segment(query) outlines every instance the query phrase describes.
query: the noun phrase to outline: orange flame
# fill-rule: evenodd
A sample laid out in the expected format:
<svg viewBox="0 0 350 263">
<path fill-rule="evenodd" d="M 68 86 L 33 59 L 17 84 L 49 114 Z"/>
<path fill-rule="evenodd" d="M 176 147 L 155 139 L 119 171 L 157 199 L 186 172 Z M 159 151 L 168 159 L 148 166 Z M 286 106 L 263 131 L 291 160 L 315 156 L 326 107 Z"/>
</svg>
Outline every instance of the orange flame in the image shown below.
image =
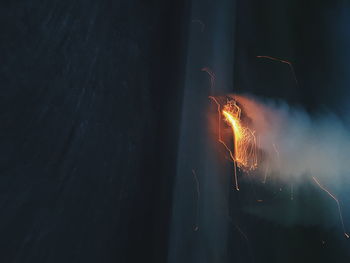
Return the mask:
<svg viewBox="0 0 350 263">
<path fill-rule="evenodd" d="M 241 108 L 237 105 L 235 100 L 229 100 L 224 107 L 222 113 L 225 118 L 225 121 L 231 126 L 233 134 L 234 152 L 233 156 L 236 163 L 238 167 L 242 169 L 249 170 L 254 170 L 257 166 L 257 152 L 255 132 L 244 126 L 241 120 Z"/>
<path fill-rule="evenodd" d="M 223 110 L 221 110 L 221 105 L 215 97 L 210 96 L 209 98 L 213 100 L 217 104 L 218 108 L 218 123 L 219 127 L 218 132 L 218 141 L 225 147 L 228 152 L 230 156 L 230 160 L 234 163 L 234 169 L 235 187 L 237 191 L 239 188 L 237 177 L 237 167 L 238 167 L 246 171 L 249 170 L 254 170 L 257 166 L 258 161 L 257 158 L 257 145 L 256 141 L 255 132 L 251 130 L 247 127 L 243 125 L 241 118 L 241 108 L 239 107 L 234 99 L 230 100 L 223 106 Z M 222 116 L 226 123 L 232 128 L 233 146 L 233 150 L 231 150 L 223 140 L 221 136 L 221 120 Z"/>
</svg>

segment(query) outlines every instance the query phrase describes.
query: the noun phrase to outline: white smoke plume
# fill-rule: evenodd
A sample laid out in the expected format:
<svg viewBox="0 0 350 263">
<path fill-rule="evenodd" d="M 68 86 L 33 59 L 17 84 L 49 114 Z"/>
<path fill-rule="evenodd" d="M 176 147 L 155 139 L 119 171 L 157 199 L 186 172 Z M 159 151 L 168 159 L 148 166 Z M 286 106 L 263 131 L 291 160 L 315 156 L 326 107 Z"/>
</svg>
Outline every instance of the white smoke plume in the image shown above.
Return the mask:
<svg viewBox="0 0 350 263">
<path fill-rule="evenodd" d="M 321 114 L 311 117 L 302 108 L 292 107 L 282 101 L 264 100 L 249 96 L 233 96 L 242 106 L 245 115 L 250 121 L 250 126 L 256 133 L 259 143 L 258 147 L 263 151 L 263 157 L 260 164 L 261 169 L 268 169 L 270 173 L 280 177 L 280 179 L 287 182 L 290 180 L 297 182 L 308 176 L 313 176 L 318 178 L 324 183 L 337 185 L 342 177 L 350 175 L 350 134 L 343 123 L 332 113 Z"/>
<path fill-rule="evenodd" d="M 246 211 L 264 218 L 283 224 L 321 225 L 327 228 L 337 228 L 348 238 L 350 211 L 348 207 L 350 200 L 348 196 L 350 189 L 350 133 L 345 123 L 334 114 L 329 112 L 310 116 L 303 108 L 291 106 L 281 100 L 261 99 L 251 96 L 234 95 L 234 99 L 241 105 L 243 113 L 246 117 L 246 122 L 256 133 L 261 156 L 257 171 L 259 178 L 268 176 L 268 182 L 272 180 L 282 182 L 291 196 L 290 202 L 275 202 L 246 208 Z"/>
</svg>

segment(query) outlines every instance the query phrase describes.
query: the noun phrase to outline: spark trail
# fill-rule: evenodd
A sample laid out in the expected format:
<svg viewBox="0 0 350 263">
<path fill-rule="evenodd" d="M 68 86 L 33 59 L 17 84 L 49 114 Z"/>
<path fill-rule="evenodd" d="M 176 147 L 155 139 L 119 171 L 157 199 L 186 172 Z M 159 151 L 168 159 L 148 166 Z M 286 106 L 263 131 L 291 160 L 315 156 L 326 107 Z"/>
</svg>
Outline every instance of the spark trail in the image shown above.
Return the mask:
<svg viewBox="0 0 350 263">
<path fill-rule="evenodd" d="M 345 229 L 345 228 L 342 215 L 341 208 L 338 199 L 328 190 L 315 178 L 317 177 L 312 176 L 312 178 L 319 187 L 324 191 L 333 199 L 336 201 L 338 207 L 339 215 L 343 231 L 346 238 L 349 238 L 349 236 Z"/>
<path fill-rule="evenodd" d="M 210 68 L 206 67 L 205 67 L 200 70 L 204 72 L 205 72 L 210 76 L 210 80 L 211 86 L 210 84 L 211 90 L 212 91 L 213 91 L 215 87 L 215 78 L 216 78 L 215 74 Z"/>
<path fill-rule="evenodd" d="M 222 119 L 221 112 L 221 106 L 217 99 L 215 97 L 211 96 L 209 96 L 210 99 L 215 102 L 217 106 L 218 118 L 218 140 L 225 148 L 228 152 L 230 157 L 230 160 L 233 161 L 234 167 L 234 173 L 235 187 L 238 192 L 239 190 L 239 188 L 237 176 L 237 169 L 235 160 L 233 152 L 230 149 L 222 139 L 221 134 L 221 117 Z"/>
<path fill-rule="evenodd" d="M 255 56 L 258 58 L 268 59 L 271 60 L 282 63 L 287 64 L 290 68 L 292 72 L 293 76 L 297 86 L 299 86 L 297 78 L 295 72 L 293 65 L 290 61 L 285 60 L 277 58 L 270 56 Z"/>
<path fill-rule="evenodd" d="M 195 23 L 199 23 L 201 26 L 201 32 L 204 32 L 205 28 L 205 26 L 204 22 L 199 19 L 193 19 L 192 22 Z"/>
<path fill-rule="evenodd" d="M 197 192 L 196 206 L 195 223 L 193 227 L 194 232 L 199 230 L 198 220 L 199 214 L 199 206 L 200 190 L 200 186 L 198 178 L 195 170 L 193 168 L 192 171 L 193 177 L 196 183 L 196 194 Z"/>
</svg>

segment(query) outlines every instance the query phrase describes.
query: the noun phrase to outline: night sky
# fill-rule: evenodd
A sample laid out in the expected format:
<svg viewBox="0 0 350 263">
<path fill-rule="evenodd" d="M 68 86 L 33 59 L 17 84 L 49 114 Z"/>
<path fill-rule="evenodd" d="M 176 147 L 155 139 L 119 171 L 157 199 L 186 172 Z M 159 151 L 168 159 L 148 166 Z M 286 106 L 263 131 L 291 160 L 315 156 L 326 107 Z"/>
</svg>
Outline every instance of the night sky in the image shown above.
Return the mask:
<svg viewBox="0 0 350 263">
<path fill-rule="evenodd" d="M 217 149 L 206 132 L 208 125 L 207 111 L 214 111 L 207 95 L 237 92 L 283 100 L 316 115 L 320 112 L 331 111 L 345 122 L 350 120 L 348 103 L 350 78 L 348 71 L 350 36 L 350 3 L 338 0 L 267 0 L 171 1 L 151 0 L 99 1 L 85 0 L 19 1 L 1 1 L 0 22 L 0 262 L 87 262 L 172 262 L 216 262 L 350 262 L 350 244 L 336 227 L 307 223 L 297 220 L 292 224 L 285 224 L 270 211 L 283 211 L 289 195 L 276 198 L 273 192 L 280 187 L 271 183 L 269 190 L 244 179 L 239 193 L 231 189 L 230 166 L 214 154 Z M 311 213 L 321 218 L 322 204 L 336 205 L 323 192 L 311 185 L 305 185 L 296 197 L 298 213 Z M 252 191 L 271 200 L 267 211 L 257 209 L 251 198 Z M 293 64 L 295 76 L 286 64 L 256 58 L 260 55 L 271 56 L 287 60 Z M 216 90 L 210 90 L 209 75 L 200 70 L 209 67 L 217 75 Z M 201 199 L 197 200 L 192 169 L 196 170 L 201 186 Z M 338 197 L 344 206 L 350 206 L 350 198 L 345 195 Z M 344 221 L 350 229 L 350 213 L 344 213 Z"/>
</svg>

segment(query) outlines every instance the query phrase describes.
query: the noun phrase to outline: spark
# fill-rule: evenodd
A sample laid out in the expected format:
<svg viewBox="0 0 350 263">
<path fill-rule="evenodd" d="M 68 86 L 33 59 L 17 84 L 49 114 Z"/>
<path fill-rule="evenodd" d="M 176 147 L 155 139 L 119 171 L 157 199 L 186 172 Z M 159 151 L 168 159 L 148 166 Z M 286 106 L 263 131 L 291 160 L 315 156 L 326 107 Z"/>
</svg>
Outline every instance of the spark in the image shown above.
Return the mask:
<svg viewBox="0 0 350 263">
<path fill-rule="evenodd" d="M 215 74 L 210 68 L 206 67 L 205 67 L 200 70 L 204 72 L 205 72 L 210 76 L 211 90 L 213 91 L 215 87 L 215 78 L 216 78 Z"/>
<path fill-rule="evenodd" d="M 200 195 L 200 186 L 198 178 L 196 173 L 194 169 L 192 169 L 192 173 L 196 183 L 197 198 L 196 203 L 196 217 L 195 215 L 196 220 L 195 220 L 196 222 L 193 228 L 194 231 L 198 231 L 199 227 L 198 224 L 199 208 L 199 204 L 198 206 Z"/>
<path fill-rule="evenodd" d="M 194 169 L 192 169 L 192 173 L 196 182 L 197 188 L 197 195 L 199 199 L 200 196 L 200 187 L 198 178 Z"/>
<path fill-rule="evenodd" d="M 228 218 L 230 222 L 238 231 L 244 238 L 248 243 L 249 245 L 249 240 L 246 234 L 242 231 L 238 225 L 234 223 L 232 218 L 230 217 L 232 216 L 228 216 Z"/>
<path fill-rule="evenodd" d="M 249 240 L 247 236 L 241 229 L 238 225 L 234 223 L 232 218 L 230 217 L 232 216 L 228 216 L 229 221 L 237 230 L 246 241 L 247 246 L 251 253 L 248 253 L 251 257 L 252 262 L 255 262 L 254 255 L 254 253 L 252 253 L 253 249 L 252 248 Z"/>
<path fill-rule="evenodd" d="M 195 23 L 199 23 L 201 26 L 201 32 L 204 32 L 205 26 L 204 22 L 198 19 L 193 19 L 192 22 Z"/>
<path fill-rule="evenodd" d="M 346 238 L 349 238 L 349 234 L 346 232 L 343 220 L 341 209 L 338 199 L 328 190 L 322 185 L 321 184 L 316 178 L 316 177 L 313 176 L 312 178 L 319 187 L 324 191 L 333 199 L 334 199 L 337 204 L 340 218 L 341 223 L 344 234 Z"/>
<path fill-rule="evenodd" d="M 218 140 L 225 148 L 228 152 L 230 156 L 230 160 L 233 161 L 234 165 L 234 171 L 235 187 L 238 192 L 239 190 L 239 188 L 237 176 L 237 169 L 236 164 L 233 153 L 232 152 L 230 149 L 222 139 L 221 134 L 221 106 L 220 104 L 215 97 L 211 96 L 209 96 L 210 99 L 214 101 L 217 105 L 218 117 Z"/>
<path fill-rule="evenodd" d="M 277 149 L 276 145 L 274 143 L 272 144 L 274 149 L 276 153 L 277 159 L 280 159 L 280 154 L 278 150 Z"/>
<path fill-rule="evenodd" d="M 265 174 L 264 179 L 262 183 L 265 184 L 266 182 L 267 177 L 268 175 L 269 169 L 269 165 L 267 165 L 265 170 Z"/>
<path fill-rule="evenodd" d="M 299 86 L 297 78 L 295 72 L 293 65 L 290 61 L 285 60 L 269 56 L 255 56 L 258 58 L 262 58 L 271 60 L 286 64 L 290 67 L 291 70 L 295 81 L 297 86 Z"/>
</svg>

